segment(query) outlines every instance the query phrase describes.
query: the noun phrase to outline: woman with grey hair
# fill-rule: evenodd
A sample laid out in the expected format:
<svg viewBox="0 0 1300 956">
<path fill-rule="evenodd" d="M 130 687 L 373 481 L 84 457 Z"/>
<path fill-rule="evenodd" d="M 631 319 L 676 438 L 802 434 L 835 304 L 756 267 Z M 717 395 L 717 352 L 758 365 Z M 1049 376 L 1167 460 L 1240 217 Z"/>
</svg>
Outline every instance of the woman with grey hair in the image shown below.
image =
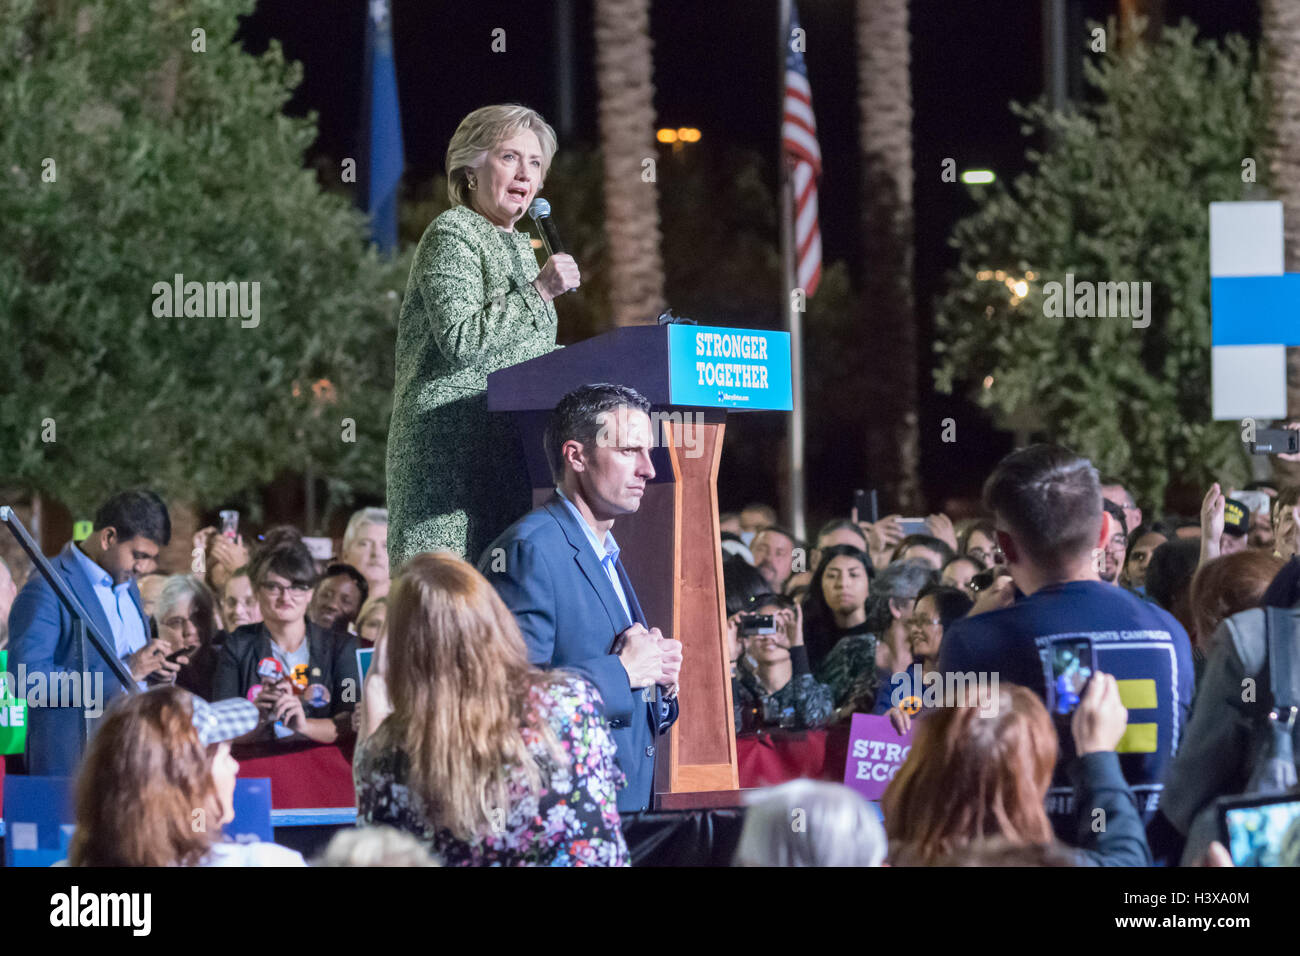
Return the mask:
<svg viewBox="0 0 1300 956">
<path fill-rule="evenodd" d="M 218 649 L 213 642 L 217 627 L 215 599 L 206 584 L 195 575 L 183 574 L 167 577 L 157 598 L 153 618 L 158 637 L 169 645 L 181 668 L 174 680 L 176 684 L 206 700 L 210 700 Z"/>
<path fill-rule="evenodd" d="M 505 416 L 488 414 L 485 382 L 489 373 L 550 352 L 556 345 L 555 297 L 580 286 L 580 272 L 571 255 L 553 254 L 539 271 L 529 235 L 514 229 L 542 185 L 557 147 L 554 131 L 535 111 L 516 104 L 481 107 L 464 118 L 452 138 L 445 158 L 451 208 L 432 221 L 417 247 L 399 320 L 394 399 L 387 454 L 390 565 L 395 573 L 411 555 L 444 548 L 473 562 L 498 534 L 532 506 L 516 430 Z"/>
<path fill-rule="evenodd" d="M 840 866 L 873 867 L 881 865 L 887 853 L 886 835 L 875 811 L 864 797 L 842 784 L 801 779 L 788 782 L 760 792 L 748 808 L 733 862 L 734 866 Z"/>
</svg>

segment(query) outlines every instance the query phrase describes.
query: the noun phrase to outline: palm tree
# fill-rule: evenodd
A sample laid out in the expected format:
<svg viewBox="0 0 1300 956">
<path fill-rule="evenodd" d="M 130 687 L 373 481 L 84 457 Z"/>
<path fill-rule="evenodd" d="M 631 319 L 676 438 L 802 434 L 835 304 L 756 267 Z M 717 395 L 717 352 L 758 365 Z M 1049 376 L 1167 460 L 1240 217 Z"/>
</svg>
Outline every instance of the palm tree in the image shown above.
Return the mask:
<svg viewBox="0 0 1300 956">
<path fill-rule="evenodd" d="M 1262 57 L 1268 88 L 1269 104 L 1268 161 L 1271 189 L 1284 206 L 1284 249 L 1286 272 L 1300 271 L 1300 3 L 1295 0 L 1261 0 L 1261 33 Z M 1287 353 L 1287 403 L 1290 421 L 1300 416 L 1300 348 L 1288 348 Z M 1300 481 L 1300 465 L 1274 459 L 1274 470 L 1278 479 L 1289 485 Z"/>
<path fill-rule="evenodd" d="M 609 283 L 614 324 L 619 326 L 654 320 L 664 307 L 664 279 L 661 255 L 657 184 L 653 176 L 643 176 L 645 159 L 655 159 L 652 44 L 649 32 L 649 0 L 595 0 L 596 71 L 599 97 L 599 118 L 604 168 L 605 226 L 609 249 Z"/>
<path fill-rule="evenodd" d="M 865 359 L 866 418 L 865 443 L 869 473 L 891 507 L 907 510 L 920 509 L 916 317 L 913 290 L 913 244 L 914 234 L 908 0 L 858 0 L 857 9 L 860 134 L 859 142 L 863 172 L 863 238 L 865 258 L 862 302 L 864 325 Z"/>
</svg>

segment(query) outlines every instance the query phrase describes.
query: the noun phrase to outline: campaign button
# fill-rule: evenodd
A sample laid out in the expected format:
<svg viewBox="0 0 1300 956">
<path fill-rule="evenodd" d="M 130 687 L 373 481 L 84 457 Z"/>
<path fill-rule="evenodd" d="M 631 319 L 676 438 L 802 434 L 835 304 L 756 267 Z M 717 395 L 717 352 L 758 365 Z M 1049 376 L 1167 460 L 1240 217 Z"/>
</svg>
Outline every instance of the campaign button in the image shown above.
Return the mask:
<svg viewBox="0 0 1300 956">
<path fill-rule="evenodd" d="M 329 704 L 331 697 L 329 689 L 324 684 L 314 683 L 308 686 L 304 696 L 306 704 L 313 707 L 323 707 Z"/>
</svg>

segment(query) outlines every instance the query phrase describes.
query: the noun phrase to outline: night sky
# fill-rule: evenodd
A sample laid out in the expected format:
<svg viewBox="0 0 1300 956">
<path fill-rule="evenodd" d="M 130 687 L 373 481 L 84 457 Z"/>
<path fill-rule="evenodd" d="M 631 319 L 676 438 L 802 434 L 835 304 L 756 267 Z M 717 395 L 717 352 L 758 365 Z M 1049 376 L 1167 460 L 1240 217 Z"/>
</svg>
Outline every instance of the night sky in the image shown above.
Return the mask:
<svg viewBox="0 0 1300 956">
<path fill-rule="evenodd" d="M 955 221 L 975 209 L 963 188 L 940 182 L 940 162 L 951 155 L 959 168 L 989 167 L 1005 179 L 1023 171 L 1026 141 L 1008 107 L 1009 101 L 1031 102 L 1043 92 L 1042 20 L 1040 0 L 912 0 L 911 9 L 916 238 L 915 275 L 924 364 L 928 358 L 929 318 L 944 272 L 957 262 L 945 239 Z M 459 120 L 474 107 L 511 100 L 535 107 L 557 127 L 561 149 L 598 142 L 591 0 L 572 0 L 575 125 L 567 131 L 558 125 L 555 5 L 551 2 L 391 0 L 408 185 L 440 172 L 447 144 Z M 701 151 L 721 145 L 750 148 L 771 159 L 767 178 L 776 185 L 779 95 L 776 0 L 653 0 L 651 12 L 658 125 L 701 129 Z M 257 53 L 274 36 L 304 68 L 304 81 L 289 107 L 291 113 L 317 112 L 320 133 L 312 158 L 357 156 L 366 9 L 365 0 L 332 0 L 325 15 L 318 0 L 262 0 L 240 33 L 247 49 Z M 820 211 L 824 260 L 845 260 L 856 285 L 860 275 L 854 0 L 802 0 L 798 11 L 808 39 L 806 55 L 824 163 Z M 1235 32 L 1258 38 L 1257 0 L 1166 0 L 1165 20 L 1192 19 L 1205 37 Z M 938 449 L 923 446 L 922 468 L 933 507 L 949 494 L 975 493 L 978 482 L 1010 444 L 1010 436 L 991 435 L 981 444 L 988 461 L 970 460 L 967 476 L 937 476 L 927 462 Z M 982 417 L 959 397 L 933 396 L 928 366 L 920 370 L 925 419 L 959 412 L 965 421 Z M 1085 18 L 1101 21 L 1117 12 L 1116 0 L 1068 0 L 1082 52 Z M 491 31 L 505 28 L 507 52 L 491 52 Z"/>
</svg>

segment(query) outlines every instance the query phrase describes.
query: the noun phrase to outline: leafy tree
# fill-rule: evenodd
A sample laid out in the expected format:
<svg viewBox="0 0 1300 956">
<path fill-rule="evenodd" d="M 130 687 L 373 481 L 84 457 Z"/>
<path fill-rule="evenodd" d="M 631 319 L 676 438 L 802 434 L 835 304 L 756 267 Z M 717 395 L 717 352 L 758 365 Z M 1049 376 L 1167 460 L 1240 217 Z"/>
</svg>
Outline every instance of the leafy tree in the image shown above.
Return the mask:
<svg viewBox="0 0 1300 956">
<path fill-rule="evenodd" d="M 1092 95 L 1075 113 L 1053 114 L 1042 104 L 1011 109 L 1025 120 L 1025 134 L 1045 134 L 1048 146 L 1027 151 L 1032 168 L 1010 187 L 974 188 L 980 209 L 955 227 L 951 243 L 961 250 L 960 264 L 937 308 L 935 381 L 941 392 L 973 385 L 980 406 L 1089 456 L 1100 469 L 1122 475 L 1142 501 L 1163 505 L 1167 490 L 1179 490 L 1183 499 L 1215 478 L 1242 481 L 1247 471 L 1239 424 L 1211 422 L 1208 202 L 1262 197 L 1243 169 L 1243 159 L 1259 160 L 1263 113 L 1262 89 L 1247 42 L 1234 35 L 1221 44 L 1197 40 L 1191 23 L 1163 30 L 1157 43 L 1084 61 L 1084 74 Z M 1045 284 L 1065 281 L 1068 272 L 1079 282 L 1151 282 L 1150 326 L 1136 329 L 1129 318 L 1070 318 L 1045 315 Z"/>
<path fill-rule="evenodd" d="M 382 493 L 396 317 L 408 262 L 383 262 L 365 245 L 365 220 L 342 195 L 324 193 L 303 160 L 316 134 L 315 119 L 287 117 L 281 110 L 301 77 L 274 42 L 263 56 L 249 56 L 232 39 L 254 0 L 172 0 L 147 4 L 86 0 L 75 5 L 6 0 L 0 22 L 0 177 L 0 219 L 5 225 L 0 257 L 0 368 L 6 395 L 0 403 L 0 472 L 8 481 L 55 495 L 82 515 L 120 486 L 148 484 L 174 499 L 219 504 L 289 468 L 328 474 L 335 493 Z M 238 317 L 159 317 L 155 283 L 171 283 L 178 273 L 188 282 L 258 282 L 260 312 L 256 326 Z"/>
</svg>

